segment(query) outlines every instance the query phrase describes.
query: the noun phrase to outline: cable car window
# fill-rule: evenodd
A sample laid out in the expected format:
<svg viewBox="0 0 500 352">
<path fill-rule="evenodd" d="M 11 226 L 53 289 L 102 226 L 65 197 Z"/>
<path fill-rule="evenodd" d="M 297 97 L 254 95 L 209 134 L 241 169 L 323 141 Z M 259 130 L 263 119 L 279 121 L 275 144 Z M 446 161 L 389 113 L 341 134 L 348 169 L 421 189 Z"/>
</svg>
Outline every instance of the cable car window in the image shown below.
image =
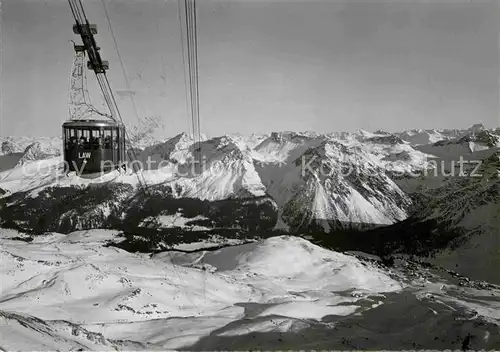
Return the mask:
<svg viewBox="0 0 500 352">
<path fill-rule="evenodd" d="M 75 129 L 75 133 L 76 141 L 79 147 L 80 145 L 81 147 L 82 141 L 82 130 L 80 129 Z"/>
<path fill-rule="evenodd" d="M 89 130 L 90 136 L 89 143 L 91 148 L 93 149 L 97 149 L 98 147 L 96 135 L 94 128 L 90 128 Z"/>
<path fill-rule="evenodd" d="M 84 148 L 87 147 L 88 142 L 88 130 L 78 129 L 77 130 L 78 145 L 80 148 Z M 87 133 L 85 133 L 86 131 Z"/>
<path fill-rule="evenodd" d="M 112 135 L 111 130 L 104 130 L 104 148 L 106 149 L 110 149 L 111 147 L 111 137 Z"/>
<path fill-rule="evenodd" d="M 99 142 L 100 148 L 104 148 L 104 131 L 101 127 L 99 130 Z"/>
<path fill-rule="evenodd" d="M 66 149 L 68 149 L 70 146 L 70 130 L 68 129 L 64 129 L 64 144 Z"/>
<path fill-rule="evenodd" d="M 84 147 L 89 149 L 91 141 L 90 134 L 90 130 L 85 130 L 83 131 L 84 139 Z"/>
<path fill-rule="evenodd" d="M 101 149 L 103 146 L 103 130 L 101 129 L 93 129 L 92 132 L 92 142 L 94 149 Z"/>
<path fill-rule="evenodd" d="M 83 136 L 88 140 L 90 137 L 90 130 L 83 130 Z"/>
<path fill-rule="evenodd" d="M 115 142 L 115 148 L 118 148 L 120 143 L 120 138 L 121 132 L 120 130 L 116 130 L 115 133 L 114 144 Z"/>
<path fill-rule="evenodd" d="M 75 146 L 77 143 L 76 130 L 72 128 L 71 129 L 67 129 L 67 131 L 69 135 L 69 141 L 71 146 Z"/>
<path fill-rule="evenodd" d="M 116 150 L 117 149 L 116 140 L 117 136 L 117 132 L 116 130 L 112 130 L 111 133 L 111 147 Z"/>
</svg>

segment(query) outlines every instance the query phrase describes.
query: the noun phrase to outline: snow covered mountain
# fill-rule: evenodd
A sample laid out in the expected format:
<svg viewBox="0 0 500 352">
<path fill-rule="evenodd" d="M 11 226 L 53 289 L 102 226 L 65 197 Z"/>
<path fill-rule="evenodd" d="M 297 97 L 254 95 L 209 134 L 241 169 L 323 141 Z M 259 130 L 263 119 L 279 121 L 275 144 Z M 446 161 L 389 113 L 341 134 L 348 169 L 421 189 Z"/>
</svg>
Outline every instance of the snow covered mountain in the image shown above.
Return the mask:
<svg viewBox="0 0 500 352">
<path fill-rule="evenodd" d="M 475 349 L 494 349 L 500 342 L 499 332 L 500 290 L 493 288 L 474 288 L 472 283 L 460 286 L 454 278 L 407 263 L 389 270 L 375 260 L 361 259 L 353 255 L 328 251 L 300 238 L 281 236 L 257 242 L 215 250 L 186 253 L 173 250 L 154 254 L 131 253 L 109 245 L 117 240 L 117 232 L 102 230 L 81 231 L 69 234 L 48 233 L 31 238 L 22 233 L 0 229 L 2 264 L 0 271 L 2 282 L 0 296 L 0 325 L 1 347 L 6 350 L 179 350 L 247 349 L 251 347 L 264 349 L 291 348 L 346 348 L 359 349 L 393 347 L 404 349 L 411 348 L 460 349 L 472 335 L 472 340 L 465 346 Z M 401 311 L 412 312 L 401 316 Z"/>
<path fill-rule="evenodd" d="M 441 141 L 445 141 L 449 140 L 458 139 L 466 135 L 477 134 L 481 132 L 487 130 L 483 124 L 476 124 L 465 130 L 453 129 L 416 129 L 399 132 L 393 134 L 415 146 L 418 145 L 433 144 Z"/>
<path fill-rule="evenodd" d="M 28 147 L 34 144 L 38 145 L 41 150 L 50 151 L 50 155 L 60 155 L 62 151 L 62 139 L 59 137 L 0 137 L 0 155 L 6 155 L 14 153 L 24 153 Z"/>
<path fill-rule="evenodd" d="M 318 226 L 323 231 L 331 231 L 340 228 L 362 227 L 395 223 L 408 217 L 412 202 L 407 192 L 419 181 L 414 177 L 433 167 L 431 161 L 446 159 L 447 162 L 467 153 L 488 152 L 498 145 L 499 138 L 496 131 L 486 130 L 479 124 L 467 130 L 447 132 L 449 139 L 432 144 L 413 146 L 398 135 L 382 131 L 328 134 L 284 132 L 246 137 L 241 135 L 217 137 L 203 140 L 197 146 L 191 136 L 182 134 L 142 149 L 136 149 L 134 155 L 145 169 L 141 175 L 148 186 L 161 186 L 168 190 L 168 198 L 187 199 L 191 198 L 212 202 L 234 199 L 246 201 L 253 198 L 258 204 L 262 198 L 270 197 L 277 208 L 278 228 L 300 231 L 307 227 Z M 57 188 L 72 188 L 81 189 L 100 185 L 105 188 L 109 182 L 131 186 L 128 198 L 139 192 L 138 177 L 131 173 L 124 175 L 112 174 L 91 180 L 72 175 L 65 178 L 56 139 L 45 139 L 39 142 L 23 138 L 19 140 L 7 139 L 5 151 L 16 151 L 27 144 L 15 168 L 9 167 L 0 174 L 0 188 L 9 194 L 23 194 L 27 197 L 37 197 L 40 192 L 48 188 L 57 193 Z M 109 214 L 107 206 L 90 202 L 104 214 Z M 22 196 L 18 195 L 16 202 L 23 203 Z M 460 138 L 451 139 L 452 134 L 459 134 Z M 103 194 L 112 195 L 113 191 L 105 190 Z M 15 155 L 9 152 L 3 158 Z M 112 199 L 107 200 L 112 203 L 117 203 Z M 193 162 L 200 159 L 201 163 Z"/>
<path fill-rule="evenodd" d="M 481 151 L 500 147 L 500 134 L 498 130 L 483 130 L 476 133 L 472 132 L 465 134 L 457 138 L 439 141 L 432 144 L 417 146 L 415 148 L 425 153 L 433 155 L 440 158 L 449 159 L 455 159 L 461 155 L 465 156 L 478 151 Z"/>
<path fill-rule="evenodd" d="M 293 229 L 301 230 L 315 223 L 327 231 L 337 227 L 382 224 L 389 224 L 407 217 L 406 209 L 411 203 L 409 199 L 394 183 L 377 163 L 372 161 L 370 154 L 357 146 L 350 146 L 322 136 L 318 138 L 292 134 L 280 135 L 276 134 L 261 143 L 255 150 L 254 158 L 258 160 L 257 169 L 269 193 L 279 206 L 283 223 Z"/>
<path fill-rule="evenodd" d="M 260 197 L 265 196 L 265 188 L 262 184 L 259 177 L 254 168 L 250 148 L 241 148 L 241 144 L 228 136 L 213 138 L 202 142 L 198 145 L 191 143 L 187 144 L 185 135 L 174 137 L 174 141 L 170 140 L 160 146 L 163 154 L 159 156 L 159 164 L 163 161 L 169 161 L 164 168 L 158 169 L 158 172 L 162 172 L 166 169 L 173 168 L 174 180 L 165 182 L 178 190 L 178 197 L 198 198 L 205 200 L 219 200 L 231 198 L 237 198 Z M 149 158 L 148 150 L 144 152 Z"/>
<path fill-rule="evenodd" d="M 242 140 L 227 136 L 209 139 L 196 146 L 189 136 L 182 134 L 157 145 L 149 147 L 139 153 L 138 160 L 149 168 L 142 173 L 147 186 L 160 185 L 169 189 L 169 198 L 194 198 L 214 202 L 230 199 L 254 199 L 259 204 L 261 198 L 270 195 L 278 203 L 279 211 L 286 216 L 279 219 L 290 223 L 290 227 L 301 227 L 302 221 L 298 222 L 297 216 L 302 213 L 310 214 L 306 224 L 316 220 L 337 223 L 389 223 L 405 217 L 405 207 L 410 203 L 380 168 L 370 177 L 371 186 L 362 186 L 359 179 L 369 169 L 353 172 L 352 179 L 337 185 L 336 194 L 331 188 L 333 174 L 315 183 L 314 176 L 307 174 L 305 178 L 290 180 L 302 172 L 301 165 L 294 165 L 294 159 L 301 157 L 309 147 L 323 148 L 314 164 L 328 162 L 333 171 L 342 162 L 356 169 L 363 164 L 368 155 L 357 151 L 351 154 L 349 161 L 341 161 L 339 150 L 332 152 L 333 148 L 348 148 L 333 141 L 326 143 L 327 138 L 323 136 L 316 137 L 288 133 L 271 135 L 256 146 L 253 150 L 242 144 Z M 114 197 L 107 183 L 130 185 L 138 192 L 137 178 L 134 174 L 122 175 L 108 175 L 92 180 L 82 179 L 76 176 L 65 177 L 58 158 L 44 159 L 39 145 L 34 144 L 24 153 L 17 167 L 1 174 L 1 187 L 12 194 L 23 192 L 27 198 L 37 197 L 43 190 L 52 189 L 42 194 L 51 198 L 50 193 L 73 192 L 69 188 L 81 189 L 99 185 L 106 190 L 102 193 Z M 108 205 L 99 205 L 91 200 L 86 204 L 93 205 L 91 213 L 108 214 Z M 393 193 L 385 195 L 387 182 Z M 195 157 L 201 157 L 201 164 L 192 163 Z M 280 171 L 276 173 L 271 172 L 277 165 Z M 19 194 L 17 202 L 25 203 L 29 200 L 19 200 Z M 133 197 L 134 192 L 130 191 L 127 196 Z M 106 202 L 117 203 L 112 198 Z M 375 186 L 380 190 L 367 189 Z M 67 218 L 60 213 L 60 218 Z M 304 190 L 297 192 L 300 187 Z"/>
<path fill-rule="evenodd" d="M 61 147 L 57 148 L 52 144 L 48 145 L 41 142 L 37 141 L 27 146 L 23 153 L 23 155 L 20 159 L 17 165 L 20 166 L 33 161 L 48 159 L 52 157 L 61 155 Z"/>
<path fill-rule="evenodd" d="M 415 129 L 413 130 L 404 131 L 400 133 L 396 133 L 397 136 L 403 140 L 408 142 L 412 145 L 417 145 L 432 144 L 441 141 L 456 138 L 461 135 L 461 131 L 457 130 L 437 130 L 429 129 L 425 130 L 421 129 Z"/>
</svg>

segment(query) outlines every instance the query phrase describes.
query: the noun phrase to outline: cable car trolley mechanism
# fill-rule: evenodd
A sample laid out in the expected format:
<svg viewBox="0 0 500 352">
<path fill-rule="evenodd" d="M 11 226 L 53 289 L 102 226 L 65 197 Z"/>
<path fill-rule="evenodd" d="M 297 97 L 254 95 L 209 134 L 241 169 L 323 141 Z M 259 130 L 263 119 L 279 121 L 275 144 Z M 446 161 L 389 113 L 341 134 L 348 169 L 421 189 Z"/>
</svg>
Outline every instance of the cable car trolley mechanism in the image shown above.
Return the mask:
<svg viewBox="0 0 500 352">
<path fill-rule="evenodd" d="M 69 111 L 69 120 L 63 123 L 62 129 L 64 160 L 69 167 L 69 171 L 75 171 L 79 174 L 86 174 L 107 172 L 122 168 L 126 170 L 125 127 L 122 121 L 118 107 L 106 75 L 109 65 L 107 61 L 102 60 L 94 36 L 97 32 L 97 26 L 89 23 L 80 0 L 68 0 L 76 23 L 73 26 L 73 32 L 81 37 L 83 45 L 74 45 L 75 56 L 70 78 Z M 100 113 L 91 103 L 86 84 L 86 69 L 93 70 L 107 106 L 110 114 Z"/>
</svg>

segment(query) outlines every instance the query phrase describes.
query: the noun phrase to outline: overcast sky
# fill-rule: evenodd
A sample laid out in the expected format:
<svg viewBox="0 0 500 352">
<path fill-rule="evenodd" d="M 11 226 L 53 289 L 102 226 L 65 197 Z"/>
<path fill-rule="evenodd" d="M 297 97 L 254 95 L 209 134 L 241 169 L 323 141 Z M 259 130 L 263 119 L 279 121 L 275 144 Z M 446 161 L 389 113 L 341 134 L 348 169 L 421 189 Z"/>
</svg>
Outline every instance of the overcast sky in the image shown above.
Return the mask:
<svg viewBox="0 0 500 352">
<path fill-rule="evenodd" d="M 383 129 L 392 131 L 410 128 L 461 128 L 480 122 L 492 127 L 499 125 L 499 26 L 497 1 L 348 1 L 198 0 L 200 111 L 202 133 L 212 136 L 235 132 L 248 133 L 284 130 L 342 131 Z M 73 57 L 71 40 L 80 40 L 72 31 L 72 17 L 67 0 L 3 0 L 1 14 L 2 59 L 1 64 L 1 103 L 0 135 L 59 135 L 62 122 L 68 118 L 68 79 Z M 105 0 L 140 116 L 160 116 L 167 136 L 188 130 L 188 126 L 177 0 Z M 125 120 L 132 123 L 136 120 L 102 6 L 101 0 L 83 0 L 90 21 L 97 24 L 99 33 L 96 37 L 103 58 L 110 61 L 109 78 Z M 93 74 L 89 74 L 93 101 L 102 101 L 96 90 Z"/>
</svg>

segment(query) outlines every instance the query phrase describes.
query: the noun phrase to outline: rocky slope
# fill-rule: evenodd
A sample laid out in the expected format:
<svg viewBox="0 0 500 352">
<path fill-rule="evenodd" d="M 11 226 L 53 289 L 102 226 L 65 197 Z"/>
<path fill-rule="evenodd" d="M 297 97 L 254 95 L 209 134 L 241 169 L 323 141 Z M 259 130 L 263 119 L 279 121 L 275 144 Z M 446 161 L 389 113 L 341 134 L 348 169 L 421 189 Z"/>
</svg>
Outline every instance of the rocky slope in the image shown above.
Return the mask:
<svg viewBox="0 0 500 352">
<path fill-rule="evenodd" d="M 259 160 L 257 169 L 271 197 L 276 200 L 280 210 L 282 222 L 291 228 L 300 231 L 315 226 L 327 232 L 337 228 L 389 224 L 405 218 L 407 209 L 411 203 L 408 197 L 398 188 L 381 167 L 370 159 L 370 154 L 357 146 L 352 146 L 327 138 L 315 138 L 292 135 L 281 135 L 278 139 L 266 140 L 255 151 L 259 153 L 266 152 Z"/>
<path fill-rule="evenodd" d="M 56 231 L 61 233 L 98 228 L 119 229 L 126 233 L 148 236 L 171 236 L 170 242 L 188 242 L 196 238 L 202 239 L 219 232 L 226 232 L 229 236 L 238 237 L 240 233 L 271 231 L 277 220 L 277 210 L 274 201 L 268 197 L 239 198 L 214 201 L 202 200 L 194 198 L 180 198 L 175 196 L 175 191 L 168 185 L 151 186 L 146 193 L 128 184 L 116 183 L 108 183 L 83 187 L 70 186 L 64 187 L 46 187 L 33 198 L 28 192 L 16 193 L 0 200 L 0 227 L 17 229 L 34 235 L 46 232 Z"/>
<path fill-rule="evenodd" d="M 0 137 L 0 155 L 6 155 L 14 153 L 22 153 L 26 152 L 27 148 L 34 144 L 38 144 L 36 146 L 42 150 L 49 151 L 51 155 L 57 155 L 61 154 L 62 148 L 62 141 L 60 137 Z"/>
<path fill-rule="evenodd" d="M 343 250 L 355 249 L 378 254 L 385 257 L 397 254 L 415 256 L 426 262 L 437 264 L 472 278 L 500 284 L 500 273 L 494 269 L 500 265 L 500 163 L 499 159 L 500 153 L 497 152 L 483 159 L 476 176 L 470 176 L 470 169 L 465 168 L 465 176 L 445 177 L 438 186 L 428 187 L 423 186 L 412 195 L 414 203 L 411 214 L 407 219 L 389 226 L 373 229 L 363 232 L 355 232 L 340 234 L 335 237 L 318 238 L 324 245 Z"/>
<path fill-rule="evenodd" d="M 500 152 L 496 152 L 483 160 L 475 176 L 467 177 L 451 177 L 446 180 L 443 186 L 428 191 L 424 190 L 420 195 L 420 205 L 412 222 L 440 224 L 428 231 L 435 231 L 440 227 L 456 235 L 446 247 L 436 253 L 431 261 L 457 271 L 461 274 L 500 284 L 500 273 L 492 268 L 500 266 Z"/>
</svg>

